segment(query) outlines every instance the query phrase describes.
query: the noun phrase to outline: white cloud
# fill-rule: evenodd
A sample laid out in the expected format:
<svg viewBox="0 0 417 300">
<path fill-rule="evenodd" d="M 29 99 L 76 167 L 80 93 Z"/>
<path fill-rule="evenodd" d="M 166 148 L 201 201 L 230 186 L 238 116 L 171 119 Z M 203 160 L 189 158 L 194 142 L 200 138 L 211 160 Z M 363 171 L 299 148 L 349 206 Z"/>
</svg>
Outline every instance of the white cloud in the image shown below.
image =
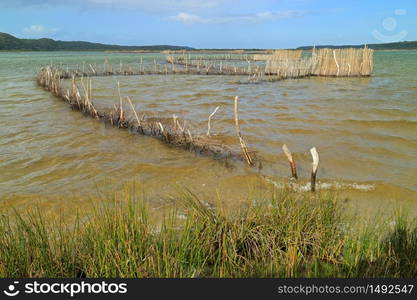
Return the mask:
<svg viewBox="0 0 417 300">
<path fill-rule="evenodd" d="M 146 10 L 151 9 L 168 9 L 168 8 L 173 10 L 178 9 L 202 9 L 215 7 L 219 5 L 225 1 L 217 0 L 208 1 L 200 0 L 155 0 L 151 1 L 147 0 L 87 0 L 83 1 L 92 4 L 119 7 L 126 7 L 142 9 Z"/>
<path fill-rule="evenodd" d="M 186 24 L 201 24 L 210 23 L 210 19 L 200 17 L 200 16 L 190 14 L 182 12 L 170 18 L 170 19 Z"/>
<path fill-rule="evenodd" d="M 23 29 L 23 32 L 27 34 L 34 35 L 50 34 L 53 33 L 57 32 L 60 30 L 57 28 L 48 28 L 42 25 L 32 25 L 29 27 L 27 27 Z"/>
<path fill-rule="evenodd" d="M 54 0 L 0 0 L 0 8 L 3 7 L 21 8 L 40 7 L 46 8 L 50 7 L 61 6 L 87 8 L 119 9 L 137 10 L 140 11 L 156 13 L 171 12 L 175 11 L 175 12 L 184 10 L 189 11 L 197 11 L 215 8 L 224 4 L 228 0 L 62 0 L 58 1 Z"/>
<path fill-rule="evenodd" d="M 203 17 L 183 12 L 177 14 L 177 15 L 170 17 L 171 20 L 177 21 L 186 24 L 211 24 L 234 23 L 252 23 L 285 19 L 303 16 L 304 13 L 300 11 L 291 11 L 273 12 L 267 11 L 253 14 L 241 15 L 228 16 L 216 17 Z"/>
</svg>

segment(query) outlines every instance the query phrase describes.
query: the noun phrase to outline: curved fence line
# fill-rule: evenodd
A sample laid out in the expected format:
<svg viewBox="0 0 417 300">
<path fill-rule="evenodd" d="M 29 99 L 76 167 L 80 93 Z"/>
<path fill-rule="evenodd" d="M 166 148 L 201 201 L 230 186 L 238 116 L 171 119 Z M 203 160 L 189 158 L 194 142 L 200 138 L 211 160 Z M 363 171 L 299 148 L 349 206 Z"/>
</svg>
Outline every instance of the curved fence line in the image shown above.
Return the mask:
<svg viewBox="0 0 417 300">
<path fill-rule="evenodd" d="M 139 116 L 135 110 L 133 105 L 129 97 L 122 98 L 119 91 L 119 104 L 108 110 L 100 110 L 96 108 L 93 102 L 92 88 L 92 80 L 89 78 L 81 78 L 81 86 L 80 88 L 73 75 L 70 88 L 65 89 L 63 83 L 64 76 L 61 69 L 48 66 L 40 69 L 37 78 L 38 85 L 69 104 L 72 108 L 92 117 L 120 128 L 124 128 L 140 134 L 157 138 L 166 144 L 185 149 L 206 156 L 212 157 L 218 159 L 236 159 L 247 162 L 251 167 L 256 157 L 254 152 L 250 152 L 246 149 L 239 150 L 238 146 L 235 147 L 223 144 L 207 135 L 203 135 L 193 134 L 191 128 L 187 125 L 185 121 L 181 122 L 174 114 L 172 119 L 151 117 L 144 115 Z M 128 102 L 130 107 L 130 117 L 123 104 Z M 248 153 L 250 153 L 250 161 L 248 161 Z M 238 138 L 239 142 L 241 143 L 241 137 Z"/>
</svg>

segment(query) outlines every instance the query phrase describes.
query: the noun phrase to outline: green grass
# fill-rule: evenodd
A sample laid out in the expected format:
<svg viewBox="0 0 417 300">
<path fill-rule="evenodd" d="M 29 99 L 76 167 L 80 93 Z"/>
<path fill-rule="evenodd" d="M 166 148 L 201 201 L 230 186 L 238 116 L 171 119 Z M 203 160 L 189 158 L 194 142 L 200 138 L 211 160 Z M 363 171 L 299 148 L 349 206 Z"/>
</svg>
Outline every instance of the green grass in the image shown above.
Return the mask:
<svg viewBox="0 0 417 300">
<path fill-rule="evenodd" d="M 154 210 L 133 193 L 127 195 L 124 202 L 106 200 L 95 209 L 89 218 L 78 218 L 76 222 L 65 224 L 59 221 L 44 220 L 40 211 L 3 216 L 0 222 L 0 277 L 417 277 L 417 222 L 399 215 L 389 224 L 370 224 L 361 230 L 352 219 L 343 214 L 344 208 L 333 194 L 302 195 L 280 190 L 270 201 L 241 205 L 239 211 L 206 205 L 190 192 L 186 192 L 177 198 L 174 206 L 167 210 L 161 221 L 153 217 Z"/>
</svg>

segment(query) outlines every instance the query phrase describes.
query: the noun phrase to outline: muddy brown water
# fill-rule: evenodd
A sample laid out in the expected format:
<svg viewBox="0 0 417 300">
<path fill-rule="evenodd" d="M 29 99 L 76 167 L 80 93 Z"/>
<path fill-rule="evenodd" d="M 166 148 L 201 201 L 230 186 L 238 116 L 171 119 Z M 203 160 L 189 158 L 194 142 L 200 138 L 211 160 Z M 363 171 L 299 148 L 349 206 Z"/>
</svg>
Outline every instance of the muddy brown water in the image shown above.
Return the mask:
<svg viewBox="0 0 417 300">
<path fill-rule="evenodd" d="M 118 102 L 117 81 L 120 81 L 122 95 L 131 97 L 138 112 L 168 118 L 175 114 L 189 123 L 195 133 L 204 134 L 207 129 L 207 118 L 217 105 L 221 107 L 211 121 L 212 133 L 229 145 L 237 145 L 233 120 L 233 99 L 236 94 L 240 97 L 241 128 L 250 148 L 256 151 L 262 162 L 262 170 L 247 167 L 241 162 L 233 162 L 228 167 L 222 162 L 164 145 L 158 140 L 108 126 L 72 110 L 64 103 L 36 85 L 34 78 L 38 67 L 51 63 L 75 66 L 84 62 L 101 64 L 106 58 L 116 66 L 121 61 L 125 64 L 139 64 L 139 55 L 85 52 L 29 53 L 0 53 L 0 196 L 3 206 L 32 207 L 34 202 L 47 212 L 71 211 L 76 207 L 83 207 L 87 199 L 123 191 L 130 182 L 139 182 L 151 203 L 159 205 L 186 186 L 204 199 L 216 199 L 237 203 L 243 199 L 268 197 L 268 187 L 274 185 L 280 188 L 288 183 L 289 166 L 281 149 L 283 143 L 287 144 L 294 154 L 300 179 L 296 189 L 301 193 L 307 192 L 311 161 L 309 149 L 314 146 L 318 149 L 320 160 L 318 175 L 319 188 L 323 190 L 335 190 L 344 197 L 350 197 L 352 206 L 361 212 L 389 211 L 399 204 L 413 212 L 417 206 L 417 96 L 417 51 L 376 52 L 374 76 L 369 78 L 313 78 L 256 84 L 236 84 L 236 79 L 244 81 L 244 77 L 181 75 L 116 76 L 92 78 L 94 105 L 108 107 Z M 164 56 L 155 54 L 143 54 L 144 63 L 163 62 Z"/>
</svg>

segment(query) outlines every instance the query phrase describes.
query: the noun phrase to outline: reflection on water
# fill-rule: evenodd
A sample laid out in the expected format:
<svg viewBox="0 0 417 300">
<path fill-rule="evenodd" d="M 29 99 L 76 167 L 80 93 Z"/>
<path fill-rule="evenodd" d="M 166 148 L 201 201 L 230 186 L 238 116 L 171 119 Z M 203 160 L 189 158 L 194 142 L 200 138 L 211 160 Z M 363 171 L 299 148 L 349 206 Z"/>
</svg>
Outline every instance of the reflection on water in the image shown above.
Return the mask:
<svg viewBox="0 0 417 300">
<path fill-rule="evenodd" d="M 46 197 L 60 203 L 96 193 L 98 188 L 104 186 L 113 191 L 121 188 L 128 181 L 137 180 L 145 183 L 151 201 L 158 202 L 181 186 L 186 186 L 208 197 L 218 194 L 226 201 L 236 201 L 253 193 L 265 178 L 281 186 L 288 182 L 289 166 L 280 148 L 285 142 L 294 154 L 301 180 L 299 191 L 306 190 L 311 164 L 309 148 L 316 146 L 320 154 L 319 179 L 321 188 L 339 189 L 348 196 L 365 201 L 362 205 L 377 207 L 398 201 L 412 203 L 417 201 L 417 91 L 414 73 L 416 66 L 417 51 L 377 52 L 375 56 L 375 76 L 370 78 L 315 78 L 256 84 L 235 84 L 235 79 L 223 76 L 128 76 L 93 78 L 94 105 L 107 107 L 118 101 L 116 83 L 120 80 L 122 95 L 130 95 L 138 112 L 169 117 L 174 113 L 191 123 L 196 132 L 206 132 L 207 118 L 216 106 L 221 106 L 212 121 L 212 133 L 217 135 L 226 143 L 237 144 L 233 124 L 233 96 L 240 95 L 241 127 L 251 149 L 256 150 L 263 163 L 262 176 L 254 169 L 248 169 L 241 163 L 234 163 L 232 168 L 225 168 L 224 164 L 164 145 L 155 139 L 112 128 L 80 114 L 36 86 L 34 76 L 38 67 L 51 62 L 74 65 L 84 63 L 102 63 L 106 57 L 115 64 L 122 60 L 124 64 L 139 62 L 138 55 L 128 54 L 91 53 L 1 53 L 0 59 L 0 196 L 10 198 Z M 163 60 L 163 56 L 146 54 L 144 61 Z M 27 201 L 19 201 L 20 205 L 28 205 Z"/>
</svg>

